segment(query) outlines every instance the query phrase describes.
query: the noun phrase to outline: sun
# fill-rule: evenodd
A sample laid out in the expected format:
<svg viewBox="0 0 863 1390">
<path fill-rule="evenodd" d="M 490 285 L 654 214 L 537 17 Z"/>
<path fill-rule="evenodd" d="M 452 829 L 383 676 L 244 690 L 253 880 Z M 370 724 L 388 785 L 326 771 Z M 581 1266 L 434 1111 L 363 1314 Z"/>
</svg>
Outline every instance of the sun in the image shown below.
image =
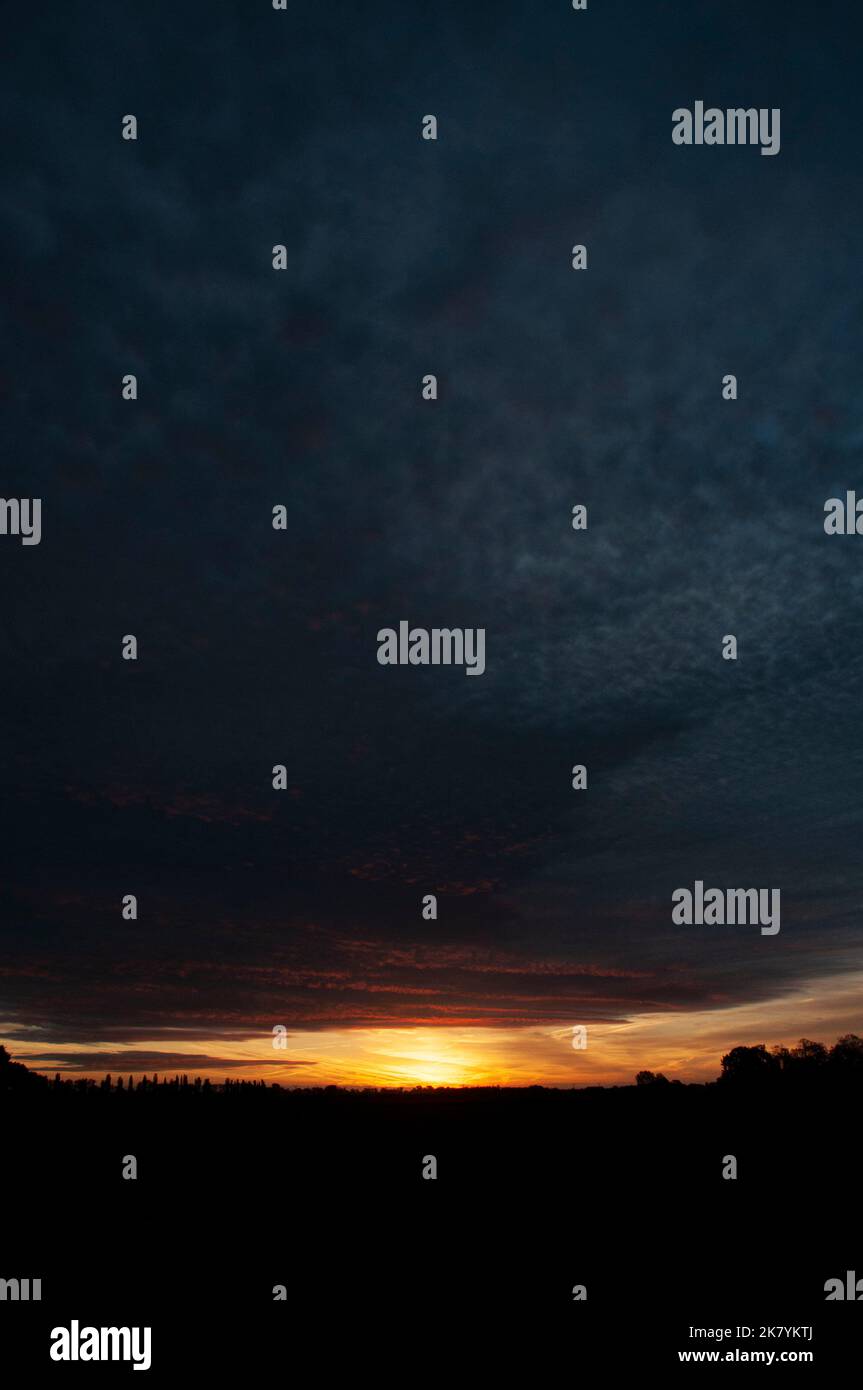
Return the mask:
<svg viewBox="0 0 863 1390">
<path fill-rule="evenodd" d="M 418 1082 L 425 1084 L 448 1085 L 459 1085 L 464 1084 L 465 1074 L 456 1062 L 429 1059 L 418 1064 L 413 1074 Z"/>
<path fill-rule="evenodd" d="M 406 1082 L 412 1082 L 420 1084 L 458 1086 L 466 1083 L 467 1073 L 459 1059 L 448 1059 L 424 1053 L 418 1053 L 411 1056 L 404 1056 L 397 1061 L 389 1064 L 394 1075 L 400 1076 Z"/>
<path fill-rule="evenodd" d="M 439 1086 L 463 1086 L 476 1081 L 477 1066 L 455 1039 L 442 1037 L 440 1032 L 433 1036 L 424 1037 L 416 1031 L 398 1030 L 379 1035 L 378 1045 L 374 1049 L 374 1069 L 378 1074 L 379 1080 L 394 1086 L 416 1084 Z"/>
</svg>

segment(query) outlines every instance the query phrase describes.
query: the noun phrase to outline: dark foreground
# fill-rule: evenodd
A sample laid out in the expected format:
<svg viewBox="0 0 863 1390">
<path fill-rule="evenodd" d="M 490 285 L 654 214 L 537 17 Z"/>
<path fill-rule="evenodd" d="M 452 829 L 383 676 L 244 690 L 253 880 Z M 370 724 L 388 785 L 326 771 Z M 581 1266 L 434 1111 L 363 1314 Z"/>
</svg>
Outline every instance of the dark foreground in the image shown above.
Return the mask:
<svg viewBox="0 0 863 1390">
<path fill-rule="evenodd" d="M 0 1303 L 4 1368 L 19 1354 L 24 1365 L 56 1382 L 82 1376 L 108 1383 L 132 1373 L 131 1365 L 54 1364 L 47 1355 L 52 1327 L 71 1322 L 153 1327 L 153 1364 L 145 1384 L 218 1371 L 254 1384 L 264 1375 L 298 1376 L 300 1357 L 312 1357 L 303 1380 L 363 1374 L 410 1384 L 436 1380 L 435 1363 L 490 1372 L 524 1353 L 533 1360 L 532 1384 L 548 1379 L 562 1349 L 566 1375 L 680 1369 L 678 1350 L 812 1350 L 816 1360 L 799 1374 L 853 1373 L 860 1344 L 863 1302 L 825 1301 L 825 1281 L 863 1270 L 860 1212 L 859 1088 L 753 1093 L 717 1085 L 576 1092 L 279 1093 L 275 1091 L 112 1093 L 47 1092 L 2 1098 L 2 1277 L 42 1277 L 41 1303 Z M 766 1328 L 813 1327 L 813 1338 L 767 1336 Z M 691 1338 L 691 1327 L 732 1330 L 729 1339 Z M 737 1157 L 738 1179 L 721 1178 L 725 1156 Z M 137 1157 L 137 1180 L 121 1177 L 126 1155 Z M 428 1155 L 437 1158 L 437 1180 L 421 1176 Z M 586 1301 L 573 1300 L 576 1285 L 586 1286 Z"/>
</svg>

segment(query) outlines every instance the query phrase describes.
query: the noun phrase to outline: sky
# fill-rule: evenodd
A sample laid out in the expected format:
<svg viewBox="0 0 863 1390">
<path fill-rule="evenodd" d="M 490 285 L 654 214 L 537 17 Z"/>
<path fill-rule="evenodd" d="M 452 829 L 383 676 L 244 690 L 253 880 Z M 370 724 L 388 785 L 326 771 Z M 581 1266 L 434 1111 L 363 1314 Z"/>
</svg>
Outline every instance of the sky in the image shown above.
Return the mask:
<svg viewBox="0 0 863 1390">
<path fill-rule="evenodd" d="M 194 1072 L 303 1084 L 612 1084 L 646 1067 L 686 1080 L 710 1080 L 730 1045 L 861 1033 L 861 538 L 824 535 L 824 502 L 862 484 L 859 116 L 852 63 L 859 21 L 842 5 L 592 2 L 582 14 L 560 3 L 266 5 L 120 2 L 16 16 L 13 71 L 0 97 L 9 158 L 1 189 L 3 496 L 42 497 L 42 543 L 1 536 L 0 1042 L 45 1072 Z M 782 151 L 674 146 L 671 112 L 695 103 L 781 108 Z M 417 626 L 486 628 L 486 672 L 378 665 L 377 632 L 404 619 Z M 674 925 L 670 894 L 698 879 L 711 886 L 781 888 L 782 930 Z M 738 376 L 738 400 L 722 401 L 722 375 Z M 421 400 L 427 372 L 439 376 L 439 400 Z M 137 635 L 138 661 L 121 660 L 123 635 Z M 138 141 L 120 139 L 125 114 L 138 116 Z M 138 400 L 120 398 L 126 372 L 138 375 Z M 419 138 L 427 113 L 438 116 L 438 141 Z M 588 530 L 572 531 L 573 505 L 588 507 Z M 588 247 L 587 271 L 570 268 L 575 243 Z M 573 764 L 588 767 L 588 789 L 571 789 Z M 139 919 L 123 921 L 120 902 L 135 893 Z M 738 661 L 720 657 L 727 633 L 738 637 Z M 272 270 L 273 245 L 287 247 L 287 271 Z M 438 920 L 421 917 L 426 893 L 438 896 Z"/>
</svg>

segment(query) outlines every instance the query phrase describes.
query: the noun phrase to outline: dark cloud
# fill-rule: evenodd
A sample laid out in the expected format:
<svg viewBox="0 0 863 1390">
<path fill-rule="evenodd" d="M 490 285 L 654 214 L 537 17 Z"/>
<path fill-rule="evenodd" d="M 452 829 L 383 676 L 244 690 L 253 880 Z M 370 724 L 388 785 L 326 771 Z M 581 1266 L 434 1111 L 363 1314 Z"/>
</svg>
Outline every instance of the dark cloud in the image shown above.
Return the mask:
<svg viewBox="0 0 863 1390">
<path fill-rule="evenodd" d="M 863 425 L 856 98 L 849 69 L 834 63 L 860 24 L 837 7 L 768 7 L 742 34 L 726 7 L 701 2 L 686 15 L 632 6 L 623 42 L 615 14 L 505 5 L 358 8 L 337 3 L 291 16 L 230 4 L 175 10 L 102 4 L 28 24 L 3 102 L 15 164 L 0 201 L 9 294 L 2 328 L 16 346 L 3 378 L 10 430 L 4 492 L 43 496 L 43 544 L 0 547 L 4 689 L 5 924 L 0 1013 L 57 1041 L 258 1031 L 392 1022 L 544 1022 L 763 1000 L 860 964 L 859 690 L 863 679 L 863 583 L 855 540 L 823 536 L 823 501 L 854 486 Z M 693 880 L 783 888 L 781 935 L 673 929 L 670 893 Z M 782 107 L 782 151 L 676 149 L 669 138 L 671 109 L 698 99 Z M 487 674 L 378 667 L 375 632 L 398 622 L 487 628 Z M 740 400 L 724 404 L 718 386 L 725 371 L 739 374 Z M 123 372 L 139 374 L 140 401 L 119 400 Z M 588 274 L 569 270 L 572 243 L 589 245 Z M 441 400 L 422 403 L 419 379 L 438 372 Z M 138 665 L 118 659 L 125 632 L 139 636 Z M 427 110 L 441 121 L 436 146 L 418 139 Z M 425 892 L 441 895 L 438 923 L 419 918 Z M 141 121 L 137 146 L 119 139 L 127 110 Z M 735 44 L 735 90 L 727 90 L 722 44 Z M 588 764 L 589 791 L 570 791 L 572 763 Z M 741 643 L 737 665 L 719 659 L 725 632 Z M 273 764 L 288 766 L 289 792 L 270 790 Z M 589 506 L 588 532 L 569 528 L 575 502 Z M 122 922 L 119 902 L 138 894 L 139 922 Z M 269 268 L 274 243 L 288 246 L 288 273 Z M 271 530 L 273 504 L 288 507 L 288 531 Z"/>
<path fill-rule="evenodd" d="M 49 1066 L 61 1072 L 87 1072 L 100 1071 L 125 1073 L 154 1072 L 164 1077 L 176 1072 L 227 1071 L 252 1066 L 256 1068 L 309 1066 L 314 1062 L 296 1060 L 278 1061 L 213 1057 L 206 1054 L 137 1050 L 132 1051 L 50 1052 L 27 1054 L 26 1064 L 35 1070 L 44 1070 Z"/>
</svg>

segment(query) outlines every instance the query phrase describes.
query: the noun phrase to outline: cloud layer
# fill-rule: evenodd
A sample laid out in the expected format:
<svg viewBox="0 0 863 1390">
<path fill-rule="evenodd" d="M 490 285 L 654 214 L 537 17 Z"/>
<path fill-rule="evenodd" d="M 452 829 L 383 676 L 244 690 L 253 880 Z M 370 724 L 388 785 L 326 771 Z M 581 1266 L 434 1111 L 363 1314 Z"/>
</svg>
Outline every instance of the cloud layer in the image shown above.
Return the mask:
<svg viewBox="0 0 863 1390">
<path fill-rule="evenodd" d="M 52 17 L 47 46 L 31 25 L 6 100 L 18 166 L 0 197 L 2 248 L 11 271 L 4 329 L 17 346 L 5 383 L 11 438 L 4 493 L 43 497 L 43 544 L 2 546 L 5 765 L 0 1011 L 14 1036 L 103 1047 L 139 1039 L 258 1037 L 278 1022 L 304 1030 L 421 1026 L 556 1027 L 768 1004 L 821 979 L 827 1016 L 837 979 L 860 964 L 859 771 L 863 630 L 858 539 L 824 537 L 823 501 L 856 485 L 863 424 L 857 233 L 862 202 L 848 76 L 829 63 L 848 26 L 829 5 L 801 60 L 794 19 L 751 21 L 733 99 L 783 109 L 783 152 L 768 162 L 749 149 L 679 149 L 670 143 L 670 111 L 698 97 L 725 101 L 721 43 L 739 40 L 733 17 L 699 4 L 685 39 L 671 15 L 635 12 L 625 45 L 608 14 L 537 13 L 534 6 L 437 6 L 433 22 L 384 3 L 368 15 L 338 4 L 292 16 L 228 4 L 204 24 L 158 5 Z M 405 617 L 415 624 L 487 628 L 487 674 L 377 666 L 376 631 Z M 671 892 L 698 879 L 719 886 L 782 888 L 782 930 L 672 927 Z M 138 664 L 119 660 L 123 633 L 139 637 Z M 138 374 L 139 401 L 120 400 L 120 376 Z M 436 145 L 418 138 L 427 110 L 441 123 Z M 125 112 L 139 116 L 138 144 L 119 139 Z M 588 272 L 569 269 L 573 243 L 589 246 Z M 439 375 L 440 400 L 420 400 L 424 373 Z M 739 401 L 721 401 L 724 373 L 739 376 Z M 439 895 L 438 922 L 420 918 L 423 894 Z M 720 660 L 723 634 L 737 634 L 739 661 Z M 571 791 L 572 764 L 588 765 L 588 791 Z M 139 897 L 138 922 L 119 916 L 124 893 Z M 271 270 L 273 244 L 288 246 L 288 272 Z M 573 504 L 588 506 L 588 531 L 571 531 Z M 703 29 L 699 91 L 687 77 Z M 271 790 L 274 764 L 288 767 L 288 791 Z M 286 532 L 269 524 L 277 503 L 288 507 Z"/>
</svg>

